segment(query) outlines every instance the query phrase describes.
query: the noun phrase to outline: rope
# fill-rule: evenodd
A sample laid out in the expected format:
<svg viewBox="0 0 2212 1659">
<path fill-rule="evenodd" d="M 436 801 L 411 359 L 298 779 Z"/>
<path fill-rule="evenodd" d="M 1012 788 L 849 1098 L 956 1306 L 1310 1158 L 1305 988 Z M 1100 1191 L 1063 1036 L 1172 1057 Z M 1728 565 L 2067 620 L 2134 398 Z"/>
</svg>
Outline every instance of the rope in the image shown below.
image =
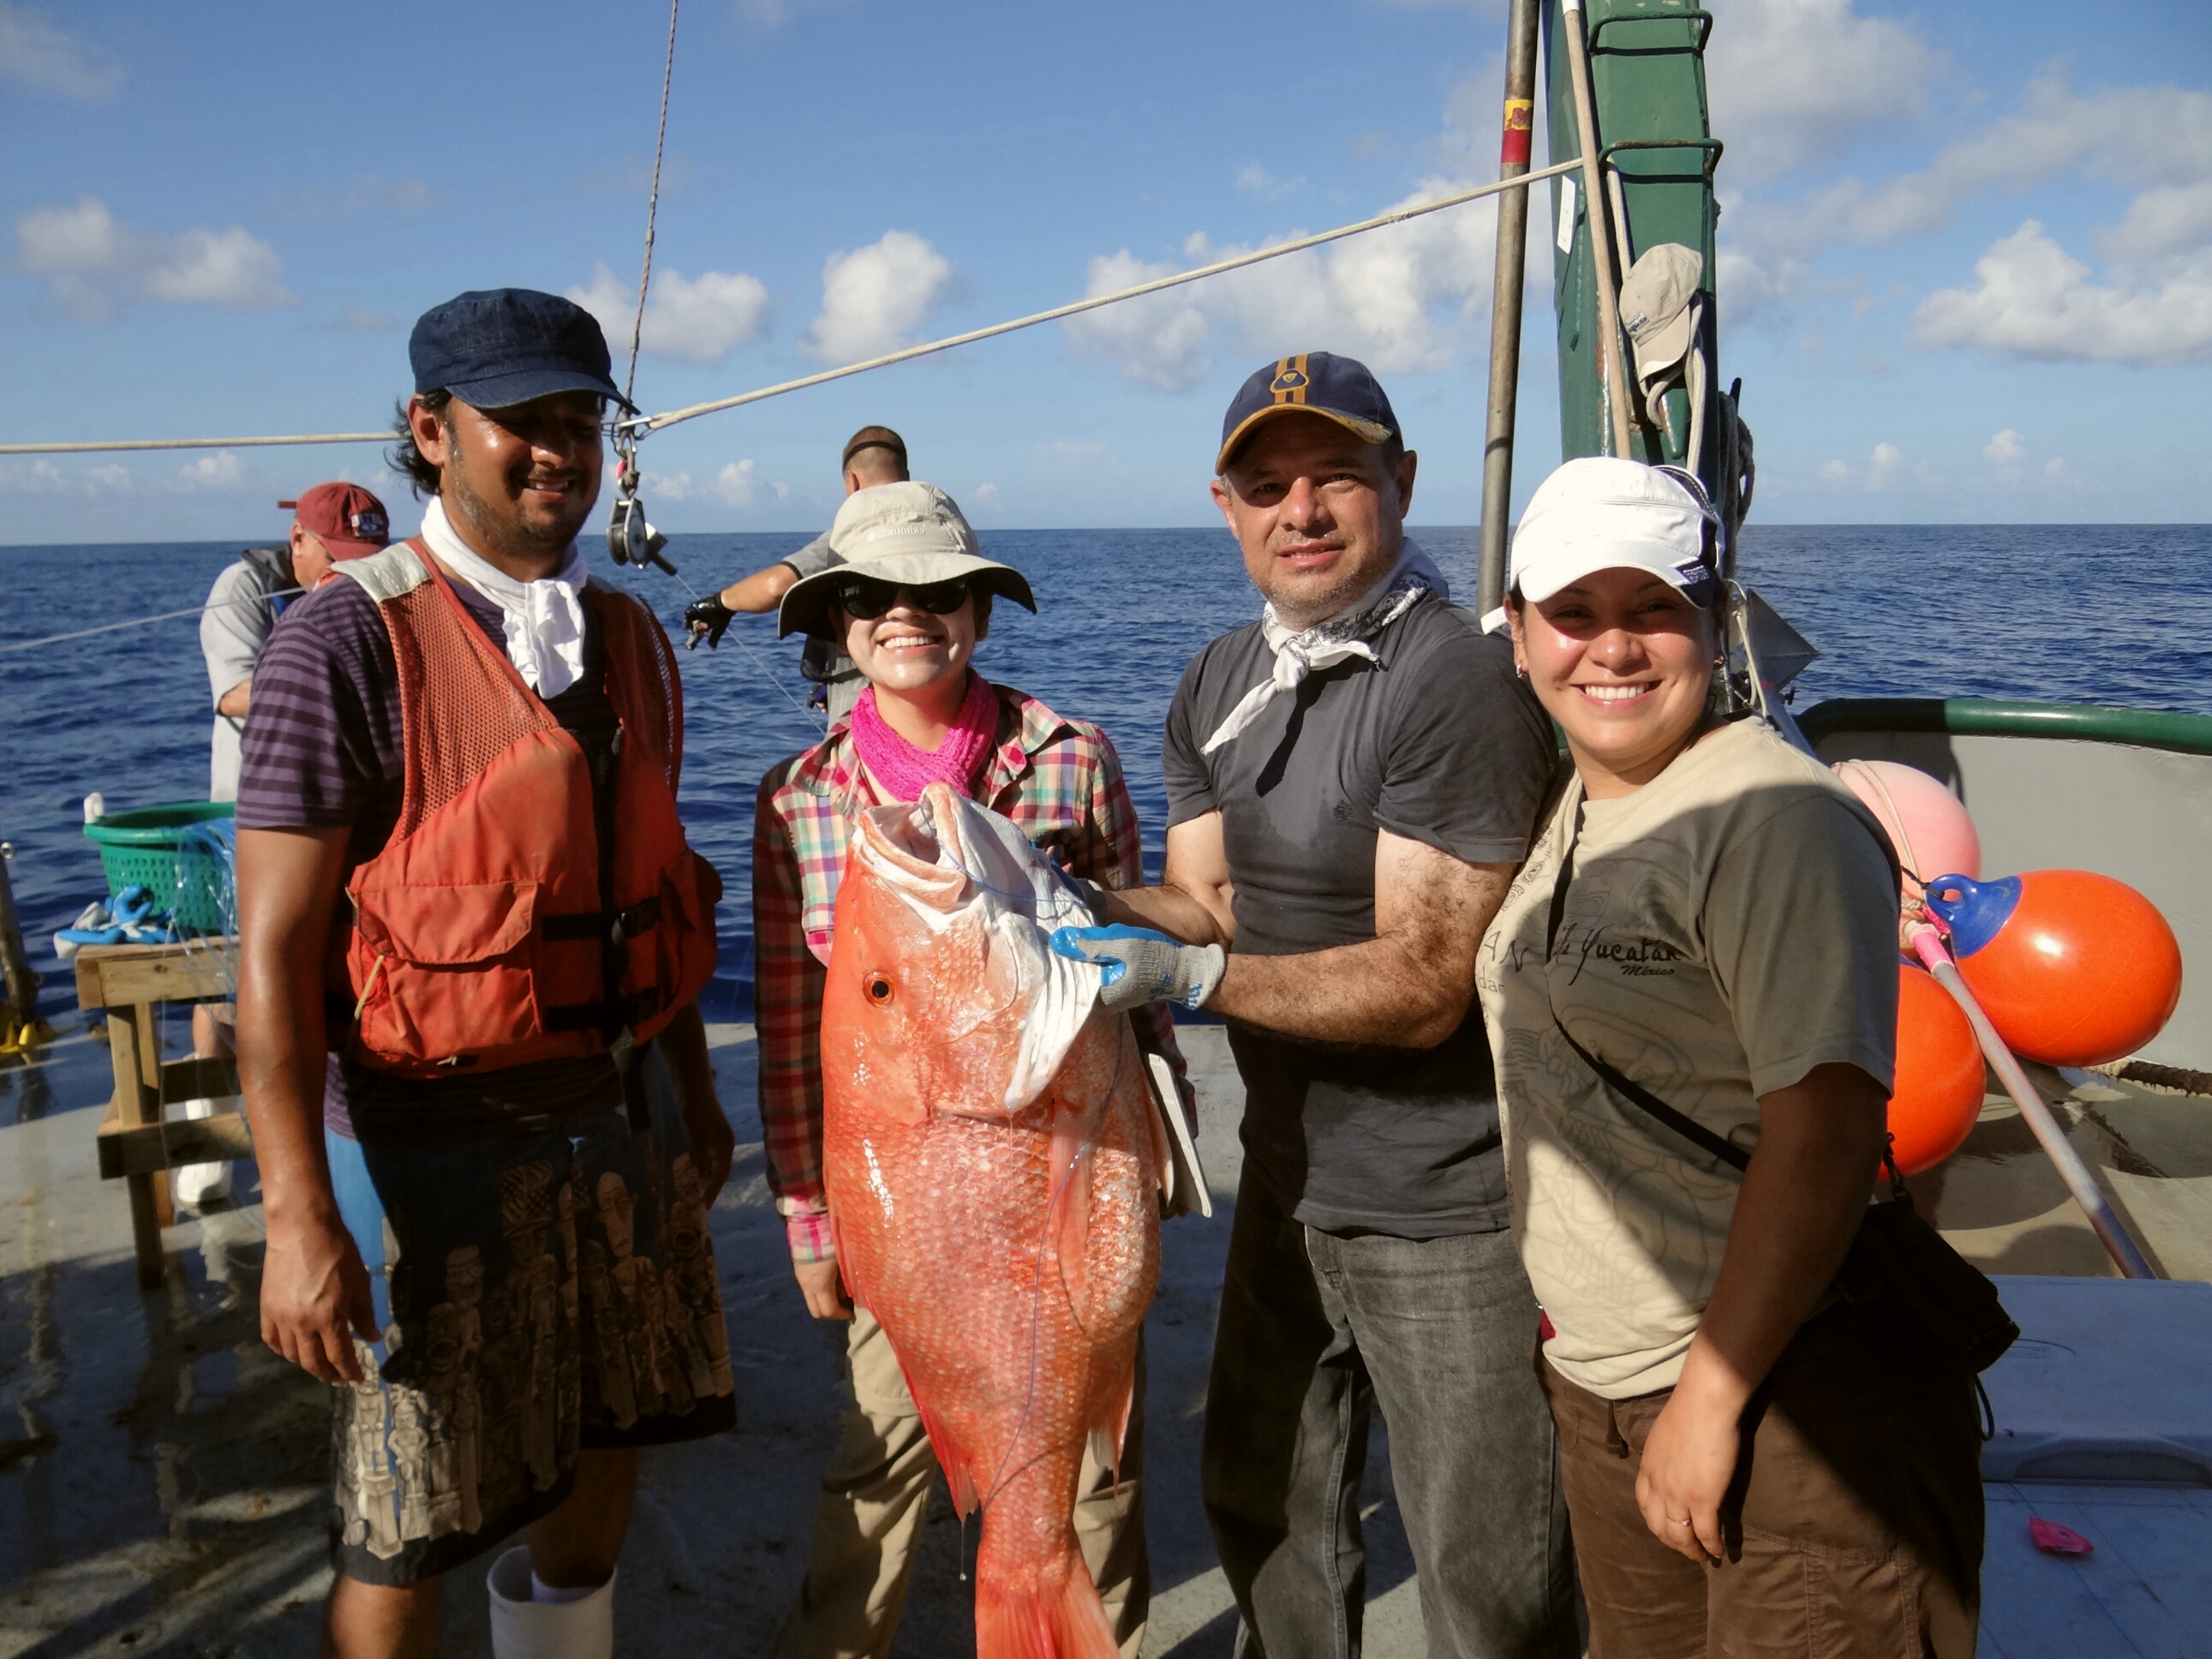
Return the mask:
<svg viewBox="0 0 2212 1659">
<path fill-rule="evenodd" d="M 641 272 L 624 392 L 625 402 L 633 394 L 654 246 L 657 205 L 676 43 L 678 15 L 680 0 L 672 0 L 670 27 L 653 170 L 650 187 Z"/>
<path fill-rule="evenodd" d="M 1582 164 L 1578 160 L 1564 162 L 1207 265 L 1017 319 L 726 398 L 617 423 L 618 431 L 637 435 L 704 415 L 721 411 L 1162 291 L 1453 208 L 1477 199 L 1576 171 Z M 346 442 L 389 441 L 392 433 L 384 432 L 238 438 L 0 445 L 0 455 Z"/>
</svg>

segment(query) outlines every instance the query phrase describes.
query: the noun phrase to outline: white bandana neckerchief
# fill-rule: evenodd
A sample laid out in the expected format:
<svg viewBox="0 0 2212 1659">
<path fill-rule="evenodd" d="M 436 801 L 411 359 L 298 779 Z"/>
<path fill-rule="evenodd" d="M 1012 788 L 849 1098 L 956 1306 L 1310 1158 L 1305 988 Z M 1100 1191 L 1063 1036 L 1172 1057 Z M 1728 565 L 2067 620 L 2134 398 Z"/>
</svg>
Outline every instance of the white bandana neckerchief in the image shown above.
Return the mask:
<svg viewBox="0 0 2212 1659">
<path fill-rule="evenodd" d="M 1376 654 L 1370 641 L 1430 592 L 1448 601 L 1449 590 L 1443 574 L 1409 538 L 1390 574 L 1337 615 L 1302 630 L 1291 630 L 1279 621 L 1272 601 L 1265 608 L 1261 621 L 1264 637 L 1275 655 L 1272 676 L 1246 694 L 1205 743 L 1201 753 L 1210 754 L 1243 733 L 1278 694 L 1291 691 L 1313 671 L 1357 657 L 1376 661 Z"/>
<path fill-rule="evenodd" d="M 449 571 L 500 607 L 503 617 L 507 656 L 541 698 L 556 697 L 582 677 L 584 620 L 580 592 L 588 579 L 584 557 L 572 541 L 553 577 L 523 582 L 501 571 L 467 546 L 453 528 L 439 498 L 431 498 L 420 531 L 423 540 Z"/>
</svg>

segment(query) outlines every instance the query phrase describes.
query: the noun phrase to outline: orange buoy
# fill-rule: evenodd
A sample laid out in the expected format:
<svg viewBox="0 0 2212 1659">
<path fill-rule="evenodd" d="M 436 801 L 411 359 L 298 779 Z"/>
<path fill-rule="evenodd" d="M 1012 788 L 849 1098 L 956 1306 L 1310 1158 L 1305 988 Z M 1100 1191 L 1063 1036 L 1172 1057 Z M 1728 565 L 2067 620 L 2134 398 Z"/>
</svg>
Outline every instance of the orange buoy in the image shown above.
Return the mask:
<svg viewBox="0 0 2212 1659">
<path fill-rule="evenodd" d="M 1978 877 L 1981 872 L 1981 850 L 1976 829 L 1964 805 L 1940 781 L 1923 771 L 1899 763 L 1850 759 L 1838 763 L 1832 769 L 1882 825 L 1905 873 L 1905 899 L 1917 902 L 1923 882 L 1941 872 Z"/>
<path fill-rule="evenodd" d="M 2183 965 L 2176 937 L 2160 913 L 2139 891 L 2110 877 L 2082 871 L 2048 870 L 1985 883 L 1952 874 L 1929 881 L 1926 907 L 1948 930 L 1960 974 L 2008 1045 L 2022 1056 L 2055 1066 L 2090 1066 L 2127 1057 L 2154 1039 L 2173 1013 L 2181 989 Z"/>
<path fill-rule="evenodd" d="M 1938 1164 L 1963 1144 L 1978 1117 L 1984 1094 L 1984 1059 L 1968 1018 L 1954 1000 L 1929 973 L 1913 965 L 1900 965 L 1894 1091 L 1888 1105 L 1887 1122 L 1893 1153 L 1902 1173 L 1914 1176 Z"/>
</svg>

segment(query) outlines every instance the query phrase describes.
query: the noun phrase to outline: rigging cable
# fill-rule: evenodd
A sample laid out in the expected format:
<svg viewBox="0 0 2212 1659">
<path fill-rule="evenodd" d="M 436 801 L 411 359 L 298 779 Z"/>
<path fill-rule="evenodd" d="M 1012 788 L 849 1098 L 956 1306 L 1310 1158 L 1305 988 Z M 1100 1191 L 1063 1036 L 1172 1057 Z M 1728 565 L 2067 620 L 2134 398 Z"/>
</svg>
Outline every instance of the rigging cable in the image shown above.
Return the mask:
<svg viewBox="0 0 2212 1659">
<path fill-rule="evenodd" d="M 1378 216 L 1322 233 L 1264 247 L 1239 256 L 1023 317 L 719 400 L 617 423 L 641 434 L 704 415 L 733 408 L 1175 288 L 1425 216 L 1581 169 L 1577 158 Z M 391 432 L 287 436 L 95 442 L 0 444 L 0 455 L 141 449 L 204 448 L 282 444 L 389 441 Z"/>
<path fill-rule="evenodd" d="M 1273 245 L 1256 251 L 1115 291 L 732 397 L 617 423 L 619 428 L 643 434 L 704 415 L 727 410 L 1177 287 L 1455 207 L 1474 200 L 1578 170 L 1583 164 L 1578 158 L 1377 216 L 1325 232 Z"/>
<path fill-rule="evenodd" d="M 672 0 L 669 33 L 654 161 L 650 188 L 641 270 L 624 392 L 626 403 L 633 394 L 654 246 L 658 195 L 660 181 L 680 0 Z"/>
</svg>

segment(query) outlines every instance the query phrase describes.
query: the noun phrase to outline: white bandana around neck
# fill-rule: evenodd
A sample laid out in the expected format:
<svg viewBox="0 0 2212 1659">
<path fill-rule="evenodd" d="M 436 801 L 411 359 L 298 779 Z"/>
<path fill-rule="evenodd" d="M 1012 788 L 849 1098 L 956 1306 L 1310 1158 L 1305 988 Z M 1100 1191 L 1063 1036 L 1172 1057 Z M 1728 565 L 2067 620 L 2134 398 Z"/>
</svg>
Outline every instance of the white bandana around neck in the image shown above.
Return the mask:
<svg viewBox="0 0 2212 1659">
<path fill-rule="evenodd" d="M 553 698 L 576 683 L 583 674 L 584 618 L 580 594 L 588 578 L 585 560 L 573 541 L 554 576 L 523 582 L 499 570 L 465 544 L 453 529 L 439 499 L 430 499 L 421 530 L 422 539 L 450 572 L 500 607 L 503 618 L 507 655 L 522 677 L 542 698 Z"/>
<path fill-rule="evenodd" d="M 1431 592 L 1448 601 L 1449 586 L 1440 571 L 1413 539 L 1406 538 L 1399 559 L 1389 574 L 1336 615 L 1301 630 L 1291 630 L 1279 621 L 1272 601 L 1263 610 L 1262 633 L 1275 658 L 1272 677 L 1249 690 L 1204 744 L 1201 753 L 1210 754 L 1243 733 L 1279 694 L 1293 690 L 1312 671 L 1355 658 L 1376 660 L 1371 639 Z"/>
</svg>

